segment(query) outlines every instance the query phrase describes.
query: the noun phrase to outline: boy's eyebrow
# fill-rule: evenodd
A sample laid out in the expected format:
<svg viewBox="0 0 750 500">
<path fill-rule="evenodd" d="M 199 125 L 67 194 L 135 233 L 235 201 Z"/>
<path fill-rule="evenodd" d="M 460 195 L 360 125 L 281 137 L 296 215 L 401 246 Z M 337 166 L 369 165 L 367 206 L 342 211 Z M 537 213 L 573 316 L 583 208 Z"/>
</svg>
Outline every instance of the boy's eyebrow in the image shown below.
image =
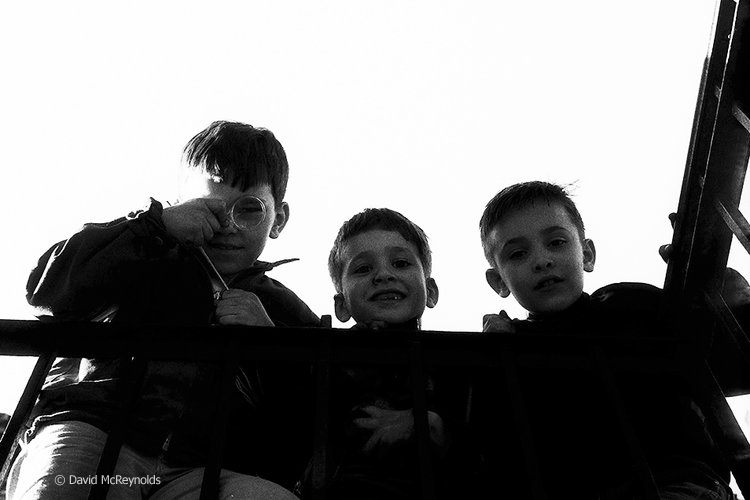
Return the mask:
<svg viewBox="0 0 750 500">
<path fill-rule="evenodd" d="M 562 230 L 563 231 L 568 232 L 570 231 L 566 228 L 562 226 L 556 226 L 558 225 L 554 226 L 551 226 L 542 230 L 541 233 L 545 235 L 551 233 Z"/>
<path fill-rule="evenodd" d="M 347 264 L 351 263 L 358 259 L 363 258 L 374 256 L 376 252 L 373 250 L 366 249 L 354 255 L 353 254 L 349 260 L 348 258 Z M 389 246 L 384 249 L 385 253 L 396 251 L 409 253 L 414 254 L 413 250 L 407 247 L 399 246 Z"/>
<path fill-rule="evenodd" d="M 403 252 L 414 253 L 415 252 L 411 249 L 407 247 L 399 246 L 390 246 L 385 248 L 385 250 L 389 252 L 394 251 L 399 251 Z"/>
<path fill-rule="evenodd" d="M 370 250 L 364 250 L 354 255 L 350 255 L 346 262 L 346 264 L 350 263 L 358 259 L 371 256 L 374 253 Z"/>
<path fill-rule="evenodd" d="M 547 235 L 559 231 L 563 231 L 569 233 L 568 229 L 562 226 L 554 225 L 556 226 L 550 226 L 540 231 L 541 234 L 546 236 Z M 528 239 L 524 237 L 514 237 L 502 243 L 501 250 L 510 245 L 517 244 L 523 242 Z"/>
</svg>

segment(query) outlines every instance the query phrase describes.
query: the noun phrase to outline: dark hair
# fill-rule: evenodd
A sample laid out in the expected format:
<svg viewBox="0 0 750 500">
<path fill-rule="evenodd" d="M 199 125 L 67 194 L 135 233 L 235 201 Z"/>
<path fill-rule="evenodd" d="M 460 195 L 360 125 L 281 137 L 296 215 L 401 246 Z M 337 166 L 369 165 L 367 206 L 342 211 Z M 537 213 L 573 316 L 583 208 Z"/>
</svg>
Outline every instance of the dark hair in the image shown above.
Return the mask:
<svg viewBox="0 0 750 500">
<path fill-rule="evenodd" d="M 509 186 L 502 190 L 490 200 L 483 213 L 479 224 L 480 228 L 480 235 L 485 256 L 490 264 L 494 266 L 491 247 L 488 240 L 489 233 L 509 212 L 532 205 L 535 201 L 542 201 L 548 204 L 559 203 L 569 215 L 583 242 L 585 232 L 583 220 L 575 204 L 564 187 L 543 181 L 530 181 Z"/>
<path fill-rule="evenodd" d="M 341 291 L 342 276 L 344 263 L 343 258 L 344 247 L 347 241 L 357 235 L 368 231 L 377 229 L 397 232 L 408 242 L 415 245 L 426 276 L 429 277 L 431 273 L 431 252 L 426 234 L 422 229 L 400 213 L 386 208 L 369 208 L 355 215 L 343 224 L 338 233 L 329 256 L 328 264 L 329 272 L 337 292 Z"/>
<path fill-rule="evenodd" d="M 276 204 L 283 202 L 288 180 L 288 162 L 282 145 L 269 130 L 238 122 L 216 121 L 193 137 L 184 148 L 183 159 L 188 166 L 213 177 L 219 182 L 225 182 L 243 191 L 260 184 L 270 185 Z"/>
</svg>

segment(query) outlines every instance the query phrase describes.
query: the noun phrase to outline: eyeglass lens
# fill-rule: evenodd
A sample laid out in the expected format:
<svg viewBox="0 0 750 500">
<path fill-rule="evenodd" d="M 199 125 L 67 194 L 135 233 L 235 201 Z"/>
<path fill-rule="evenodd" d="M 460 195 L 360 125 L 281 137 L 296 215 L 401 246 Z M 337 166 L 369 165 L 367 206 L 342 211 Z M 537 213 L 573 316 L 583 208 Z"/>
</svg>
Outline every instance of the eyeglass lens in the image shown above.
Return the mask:
<svg viewBox="0 0 750 500">
<path fill-rule="evenodd" d="M 242 229 L 247 229 L 252 228 L 262 223 L 265 217 L 266 211 L 265 205 L 261 199 L 253 196 L 245 196 L 235 201 L 232 206 L 229 214 L 232 221 L 236 226 Z"/>
</svg>

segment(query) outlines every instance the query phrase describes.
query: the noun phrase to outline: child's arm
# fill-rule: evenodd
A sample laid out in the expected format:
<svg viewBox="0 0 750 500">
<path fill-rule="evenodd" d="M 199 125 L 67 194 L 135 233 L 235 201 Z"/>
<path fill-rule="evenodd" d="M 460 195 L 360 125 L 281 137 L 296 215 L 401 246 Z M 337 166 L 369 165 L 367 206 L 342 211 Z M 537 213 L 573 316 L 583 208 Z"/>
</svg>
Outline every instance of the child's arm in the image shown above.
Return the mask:
<svg viewBox="0 0 750 500">
<path fill-rule="evenodd" d="M 78 233 L 55 245 L 42 255 L 30 276 L 27 285 L 27 301 L 45 313 L 52 313 L 62 319 L 89 319 L 117 301 L 119 297 L 133 289 L 143 268 L 142 263 L 157 260 L 167 255 L 175 246 L 175 242 L 167 233 L 161 218 L 162 206 L 153 199 L 150 207 L 111 222 L 86 224 Z"/>
<path fill-rule="evenodd" d="M 369 454 L 378 450 L 385 451 L 399 443 L 410 439 L 414 433 L 414 418 L 412 409 L 402 410 L 385 409 L 372 405 L 361 408 L 368 416 L 354 419 L 354 423 L 358 428 L 373 430 L 362 451 Z M 443 451 L 446 446 L 446 436 L 442 419 L 438 414 L 432 411 L 428 411 L 428 421 L 430 440 L 438 451 Z"/>
</svg>

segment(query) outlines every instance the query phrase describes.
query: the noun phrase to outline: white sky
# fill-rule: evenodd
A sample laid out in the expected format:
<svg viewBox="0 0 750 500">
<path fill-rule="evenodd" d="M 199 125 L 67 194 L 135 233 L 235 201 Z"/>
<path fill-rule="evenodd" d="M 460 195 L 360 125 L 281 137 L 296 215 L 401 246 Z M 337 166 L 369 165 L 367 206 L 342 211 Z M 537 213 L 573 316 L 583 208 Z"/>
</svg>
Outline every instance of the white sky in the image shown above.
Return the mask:
<svg viewBox="0 0 750 500">
<path fill-rule="evenodd" d="M 26 278 L 41 252 L 88 221 L 106 222 L 143 205 L 150 195 L 162 200 L 174 198 L 181 149 L 190 137 L 216 119 L 236 120 L 270 128 L 284 144 L 292 168 L 288 195 L 292 217 L 280 239 L 270 242 L 263 259 L 302 258 L 271 273 L 299 294 L 319 314 L 333 314 L 332 289 L 325 262 L 339 224 L 366 207 L 391 207 L 420 224 L 432 241 L 435 277 L 441 289 L 439 305 L 424 316 L 424 329 L 477 331 L 483 314 L 506 308 L 515 317 L 523 314 L 516 304 L 495 296 L 484 280 L 485 265 L 476 229 L 484 204 L 505 185 L 533 178 L 575 184 L 574 197 L 598 250 L 596 271 L 587 276 L 587 292 L 616 281 L 642 281 L 662 286 L 666 268 L 657 254 L 658 245 L 672 240 L 667 215 L 676 210 L 703 59 L 708 47 L 714 0 L 631 0 L 623 3 L 592 0 L 375 2 L 343 0 L 319 2 L 82 2 L 4 2 L 0 8 L 0 132 L 5 178 L 0 199 L 5 243 L 1 247 L 0 318 L 32 319 L 24 299 Z M 11 412 L 30 362 L 4 357 L 1 368 L 0 411 Z"/>
</svg>

